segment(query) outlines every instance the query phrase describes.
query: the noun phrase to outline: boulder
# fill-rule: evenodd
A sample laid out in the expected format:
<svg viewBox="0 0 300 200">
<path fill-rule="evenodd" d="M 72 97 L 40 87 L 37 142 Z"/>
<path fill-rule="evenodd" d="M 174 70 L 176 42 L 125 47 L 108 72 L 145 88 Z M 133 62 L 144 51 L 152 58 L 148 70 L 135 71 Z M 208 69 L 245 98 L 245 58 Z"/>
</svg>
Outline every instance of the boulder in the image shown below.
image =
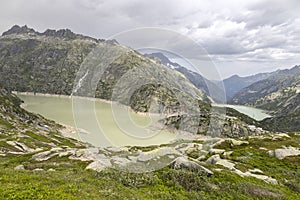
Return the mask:
<svg viewBox="0 0 300 200">
<path fill-rule="evenodd" d="M 288 147 L 286 148 L 276 149 L 274 152 L 274 156 L 280 160 L 284 159 L 285 157 L 292 156 L 296 156 L 300 155 L 300 150 L 298 148 L 292 147 Z"/>
<path fill-rule="evenodd" d="M 223 149 L 215 149 L 213 148 L 209 150 L 209 153 L 212 154 L 221 154 L 225 152 L 225 150 Z"/>
<path fill-rule="evenodd" d="M 214 164 L 220 165 L 231 170 L 235 169 L 235 164 L 231 162 L 230 161 L 225 159 L 222 159 L 218 161 Z"/>
<path fill-rule="evenodd" d="M 193 161 L 191 161 L 184 157 L 177 157 L 171 164 L 172 168 L 177 169 L 184 169 L 189 171 L 198 172 L 202 172 L 206 174 L 207 175 L 213 175 L 213 172 L 206 168 Z"/>
<path fill-rule="evenodd" d="M 215 164 L 219 161 L 221 160 L 220 155 L 218 154 L 216 155 L 214 155 L 207 159 L 206 162 L 208 164 Z"/>
<path fill-rule="evenodd" d="M 24 165 L 19 165 L 15 167 L 14 170 L 25 170 L 25 169 Z"/>
<path fill-rule="evenodd" d="M 152 160 L 152 159 L 161 157 L 165 156 L 169 156 L 174 155 L 172 156 L 177 156 L 179 155 L 178 151 L 174 150 L 174 148 L 168 147 L 160 147 L 160 148 L 147 152 L 140 152 L 140 153 L 137 158 L 137 161 L 142 162 L 146 162 Z"/>
<path fill-rule="evenodd" d="M 234 146 L 239 146 L 245 144 L 246 144 L 246 145 L 250 143 L 247 141 L 242 141 L 234 139 L 229 139 L 227 140 L 231 142 L 230 143 Z"/>
<path fill-rule="evenodd" d="M 103 159 L 97 160 L 89 164 L 86 168 L 87 169 L 91 169 L 99 172 L 105 169 L 112 167 L 112 165 L 110 161 L 110 159 L 106 158 L 107 159 Z"/>
<path fill-rule="evenodd" d="M 90 148 L 86 149 L 80 149 L 74 152 L 76 153 L 68 157 L 71 158 L 69 159 L 84 161 L 94 161 L 105 158 L 105 155 L 99 153 L 99 149 L 97 148 Z"/>
<path fill-rule="evenodd" d="M 49 159 L 59 154 L 60 153 L 56 153 L 51 151 L 47 151 L 43 152 L 33 155 L 32 158 L 33 159 L 37 161 L 44 161 Z"/>
</svg>

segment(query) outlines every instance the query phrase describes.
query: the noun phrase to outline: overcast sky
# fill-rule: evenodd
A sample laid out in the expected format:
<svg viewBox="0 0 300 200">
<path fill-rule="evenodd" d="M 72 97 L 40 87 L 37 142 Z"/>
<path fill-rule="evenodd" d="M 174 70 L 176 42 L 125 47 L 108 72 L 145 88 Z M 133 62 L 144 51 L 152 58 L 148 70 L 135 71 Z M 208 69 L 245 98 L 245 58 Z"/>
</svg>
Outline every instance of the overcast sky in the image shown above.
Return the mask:
<svg viewBox="0 0 300 200">
<path fill-rule="evenodd" d="M 42 32 L 46 29 L 68 28 L 75 32 L 99 38 L 107 38 L 120 32 L 135 28 L 150 27 L 160 27 L 176 31 L 194 40 L 204 47 L 211 57 L 223 77 L 235 74 L 243 76 L 260 72 L 274 71 L 279 68 L 289 68 L 300 63 L 300 0 L 294 0 L 180 0 L 2 0 L 0 10 L 0 31 L 3 32 L 15 24 L 22 25 L 26 24 L 30 27 Z"/>
</svg>

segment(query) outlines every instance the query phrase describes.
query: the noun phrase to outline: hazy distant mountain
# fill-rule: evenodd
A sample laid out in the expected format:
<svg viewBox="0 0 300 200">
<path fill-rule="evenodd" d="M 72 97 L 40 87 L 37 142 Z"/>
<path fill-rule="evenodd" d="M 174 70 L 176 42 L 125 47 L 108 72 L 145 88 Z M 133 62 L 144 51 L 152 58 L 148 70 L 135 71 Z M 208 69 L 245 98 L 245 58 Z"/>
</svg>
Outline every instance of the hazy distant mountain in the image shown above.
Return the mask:
<svg viewBox="0 0 300 200">
<path fill-rule="evenodd" d="M 268 78 L 257 82 L 245 88 L 238 93 L 234 96 L 232 102 L 236 104 L 245 104 L 250 105 L 264 109 L 269 110 L 275 117 L 271 119 L 265 120 L 269 124 L 273 124 L 272 129 L 275 130 L 280 130 L 291 131 L 300 130 L 300 66 L 296 66 L 291 69 L 281 70 L 272 75 Z"/>
<path fill-rule="evenodd" d="M 248 104 L 255 105 L 256 101 L 274 92 L 276 92 L 294 85 L 295 84 L 297 84 L 298 78 L 300 71 L 300 66 L 296 66 L 291 69 L 281 70 L 277 71 L 267 78 L 254 83 L 243 89 L 235 95 L 232 99 L 232 103 L 239 104 Z"/>
<path fill-rule="evenodd" d="M 243 77 L 237 76 L 239 75 L 234 75 L 228 78 L 223 80 L 223 82 L 225 89 L 228 102 L 229 101 L 230 101 L 232 97 L 244 88 L 245 88 L 258 81 L 263 80 L 267 78 L 276 72 L 272 72 L 270 73 L 260 73 L 255 75 Z"/>
</svg>

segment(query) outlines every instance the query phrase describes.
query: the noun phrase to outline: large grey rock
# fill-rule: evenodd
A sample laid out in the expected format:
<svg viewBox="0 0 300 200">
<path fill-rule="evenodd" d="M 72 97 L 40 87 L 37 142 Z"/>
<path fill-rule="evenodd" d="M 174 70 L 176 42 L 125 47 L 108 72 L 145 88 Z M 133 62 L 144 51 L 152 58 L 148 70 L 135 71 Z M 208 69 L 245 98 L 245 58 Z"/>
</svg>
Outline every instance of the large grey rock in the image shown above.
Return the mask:
<svg viewBox="0 0 300 200">
<path fill-rule="evenodd" d="M 120 157 L 116 156 L 114 156 L 111 158 L 111 162 L 119 167 L 124 167 L 128 165 L 130 163 L 134 163 L 134 161 L 130 160 L 127 158 Z"/>
<path fill-rule="evenodd" d="M 208 164 L 215 164 L 220 165 L 231 170 L 235 169 L 234 166 L 235 168 L 235 164 L 231 162 L 230 161 L 225 159 L 221 159 L 219 154 L 215 155 L 214 155 L 207 159 L 206 162 Z"/>
<path fill-rule="evenodd" d="M 127 152 L 128 150 L 128 148 L 124 147 L 106 147 L 105 150 L 111 152 L 112 153 L 116 153 Z"/>
<path fill-rule="evenodd" d="M 36 154 L 32 156 L 32 160 L 33 159 L 37 161 L 44 161 L 49 159 L 55 156 L 59 155 L 60 154 L 56 152 L 52 152 L 51 150 L 49 151 L 47 151 Z"/>
<path fill-rule="evenodd" d="M 15 167 L 14 170 L 25 170 L 25 169 L 24 165 L 19 165 Z"/>
<path fill-rule="evenodd" d="M 225 150 L 223 149 L 217 149 L 213 148 L 209 150 L 209 153 L 212 154 L 221 154 L 225 152 Z"/>
<path fill-rule="evenodd" d="M 169 147 L 163 147 L 159 148 L 149 152 L 140 152 L 140 153 L 137 158 L 137 161 L 144 162 L 149 161 L 156 158 L 161 158 L 159 157 L 174 155 L 172 156 L 180 155 L 180 153 L 173 148 Z"/>
<path fill-rule="evenodd" d="M 239 170 L 235 169 L 234 172 L 235 173 L 243 177 L 250 177 L 248 176 L 252 177 L 262 180 L 268 183 L 270 183 L 276 185 L 278 184 L 278 181 L 276 179 L 269 177 L 265 175 L 258 174 L 254 174 L 249 171 L 245 172 L 243 172 Z"/>
<path fill-rule="evenodd" d="M 298 148 L 292 147 L 288 147 L 286 148 L 276 149 L 274 152 L 274 156 L 280 160 L 284 159 L 285 157 L 292 156 L 296 156 L 300 155 L 300 150 Z"/>
<path fill-rule="evenodd" d="M 101 159 L 103 159 L 104 155 L 99 153 L 99 149 L 97 148 L 89 148 L 87 149 L 80 149 L 76 151 L 75 152 L 74 154 L 69 157 L 71 159 L 85 161 L 93 161 Z"/>
<path fill-rule="evenodd" d="M 87 169 L 91 169 L 99 172 L 105 169 L 112 167 L 112 165 L 110 161 L 111 160 L 107 158 L 103 158 L 103 159 L 98 160 L 91 163 L 85 168 Z"/>
<path fill-rule="evenodd" d="M 219 161 L 221 160 L 220 156 L 221 155 L 218 154 L 214 155 L 207 159 L 206 162 L 208 164 L 215 164 Z"/>
<path fill-rule="evenodd" d="M 234 170 L 235 168 L 235 164 L 231 162 L 230 161 L 225 159 L 222 159 L 218 161 L 214 164 L 220 165 L 231 170 Z"/>
<path fill-rule="evenodd" d="M 30 148 L 26 145 L 20 142 L 14 141 L 7 141 L 6 143 L 21 151 L 26 152 L 33 152 L 36 150 L 31 148 Z"/>
<path fill-rule="evenodd" d="M 202 144 L 194 143 L 180 143 L 182 144 L 177 144 L 179 145 L 175 146 L 175 148 L 179 153 L 183 154 L 187 154 L 189 150 L 190 151 L 195 150 L 200 150 L 204 147 L 203 146 Z"/>
<path fill-rule="evenodd" d="M 177 157 L 171 164 L 171 166 L 175 169 L 184 169 L 189 171 L 198 172 L 203 172 L 208 175 L 213 175 L 213 172 L 206 168 L 193 161 L 191 161 L 184 157 Z"/>
</svg>

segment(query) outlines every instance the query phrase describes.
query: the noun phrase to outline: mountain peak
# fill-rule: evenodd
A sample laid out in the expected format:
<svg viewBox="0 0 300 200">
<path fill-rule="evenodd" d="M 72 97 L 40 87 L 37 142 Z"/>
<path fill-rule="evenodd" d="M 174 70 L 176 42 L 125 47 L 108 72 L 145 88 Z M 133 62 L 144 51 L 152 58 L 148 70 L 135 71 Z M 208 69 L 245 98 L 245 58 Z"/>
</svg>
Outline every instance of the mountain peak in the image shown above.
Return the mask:
<svg viewBox="0 0 300 200">
<path fill-rule="evenodd" d="M 2 36 L 11 35 L 34 35 L 52 37 L 57 37 L 65 39 L 78 39 L 76 38 L 83 39 L 89 39 L 97 41 L 97 39 L 92 38 L 92 37 L 80 35 L 73 32 L 69 29 L 62 29 L 56 30 L 52 29 L 48 29 L 42 33 L 36 31 L 32 28 L 27 27 L 27 25 L 22 26 L 16 25 L 15 25 L 3 33 Z M 99 40 L 102 41 L 104 40 Z"/>
<path fill-rule="evenodd" d="M 63 29 L 57 30 L 47 29 L 44 33 L 40 34 L 46 36 L 58 37 L 62 37 L 72 39 L 76 38 L 77 34 L 73 33 L 70 29 Z"/>
<path fill-rule="evenodd" d="M 35 34 L 37 33 L 34 29 L 26 27 L 28 26 L 26 25 L 23 26 L 15 25 L 7 31 L 2 34 L 2 36 L 14 34 Z"/>
</svg>

